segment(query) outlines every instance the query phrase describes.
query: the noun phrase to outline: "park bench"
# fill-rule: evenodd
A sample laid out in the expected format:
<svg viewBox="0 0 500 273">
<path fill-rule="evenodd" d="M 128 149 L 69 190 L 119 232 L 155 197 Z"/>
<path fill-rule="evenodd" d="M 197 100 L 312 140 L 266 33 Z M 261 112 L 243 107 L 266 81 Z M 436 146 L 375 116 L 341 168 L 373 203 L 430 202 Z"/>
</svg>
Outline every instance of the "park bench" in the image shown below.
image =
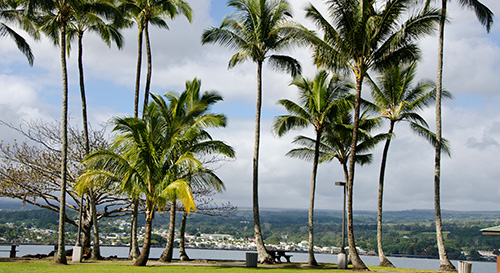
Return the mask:
<svg viewBox="0 0 500 273">
<path fill-rule="evenodd" d="M 9 252 L 9 258 L 15 258 L 16 256 L 16 252 L 18 252 L 18 250 L 16 250 L 17 245 L 11 245 L 11 246 L 10 250 L 4 249 L 0 249 L 0 252 Z M 6 245 L 1 245 L 4 246 Z"/>
<path fill-rule="evenodd" d="M 288 255 L 287 256 L 286 251 L 282 250 L 267 250 L 268 253 L 276 263 L 281 263 L 281 257 L 284 257 L 288 263 L 291 263 L 290 259 L 292 256 L 293 255 Z"/>
</svg>

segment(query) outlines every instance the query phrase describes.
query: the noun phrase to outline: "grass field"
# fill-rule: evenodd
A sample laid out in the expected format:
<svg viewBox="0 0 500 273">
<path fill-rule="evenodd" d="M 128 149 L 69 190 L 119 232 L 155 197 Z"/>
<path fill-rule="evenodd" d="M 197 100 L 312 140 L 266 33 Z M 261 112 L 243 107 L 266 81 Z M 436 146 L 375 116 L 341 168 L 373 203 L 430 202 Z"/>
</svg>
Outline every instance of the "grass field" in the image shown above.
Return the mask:
<svg viewBox="0 0 500 273">
<path fill-rule="evenodd" d="M 336 265 L 322 265 L 321 268 L 309 268 L 302 264 L 295 263 L 264 266 L 259 265 L 257 268 L 250 268 L 238 266 L 221 266 L 214 263 L 210 263 L 203 265 L 183 265 L 151 263 L 145 267 L 139 267 L 131 266 L 129 261 L 110 261 L 88 262 L 79 264 L 59 265 L 47 260 L 18 260 L 10 261 L 0 262 L 0 272 L 18 273 L 70 273 L 96 273 L 100 272 L 111 273 L 135 272 L 139 273 L 146 272 L 193 273 L 207 273 L 211 272 L 220 273 L 239 273 L 254 272 L 258 271 L 268 273 L 320 272 L 352 272 L 352 270 L 340 270 L 336 269 Z M 435 271 L 428 271 L 405 269 L 373 267 L 368 268 L 373 272 L 437 272 Z"/>
</svg>

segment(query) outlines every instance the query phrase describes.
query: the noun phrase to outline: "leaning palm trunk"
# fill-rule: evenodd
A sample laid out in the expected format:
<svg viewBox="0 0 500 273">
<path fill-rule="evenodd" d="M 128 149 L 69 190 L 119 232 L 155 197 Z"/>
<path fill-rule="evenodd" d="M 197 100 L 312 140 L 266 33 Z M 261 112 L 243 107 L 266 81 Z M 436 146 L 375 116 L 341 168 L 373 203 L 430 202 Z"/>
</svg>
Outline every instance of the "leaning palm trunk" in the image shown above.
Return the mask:
<svg viewBox="0 0 500 273">
<path fill-rule="evenodd" d="M 148 104 L 150 89 L 152 73 L 152 58 L 150 42 L 149 35 L 148 26 L 148 22 L 145 22 L 144 31 L 146 45 L 147 61 L 147 72 L 146 79 L 145 90 L 144 103 L 143 110 L 144 112 Z"/>
<path fill-rule="evenodd" d="M 314 214 L 314 202 L 315 196 L 316 178 L 318 166 L 319 156 L 319 147 L 321 139 L 321 132 L 317 128 L 316 133 L 316 138 L 314 154 L 312 175 L 311 178 L 310 195 L 308 224 L 309 226 L 309 235 L 308 266 L 317 266 L 318 264 L 314 256 L 314 237 L 313 228 L 314 218 L 313 220 Z"/>
<path fill-rule="evenodd" d="M 56 263 L 67 264 L 65 249 L 65 230 L 64 226 L 65 220 L 66 187 L 67 181 L 67 152 L 68 148 L 67 133 L 68 105 L 68 86 L 67 77 L 66 54 L 66 26 L 65 22 L 61 22 L 60 43 L 63 86 L 62 118 L 62 140 L 61 163 L 61 181 L 59 217 L 58 235 L 58 249 L 55 261 Z"/>
<path fill-rule="evenodd" d="M 358 254 L 356 249 L 354 233 L 353 226 L 353 188 L 355 169 L 355 159 L 357 142 L 357 138 L 360 112 L 361 92 L 363 78 L 359 75 L 356 79 L 356 84 L 355 105 L 354 110 L 355 110 L 353 123 L 352 142 L 350 151 L 351 151 L 349 162 L 349 178 L 347 184 L 347 207 L 348 229 L 349 255 L 354 268 L 355 269 L 365 270 L 366 266 L 361 259 Z M 361 74 L 359 70 L 357 74 Z"/>
<path fill-rule="evenodd" d="M 271 256 L 267 252 L 264 243 L 261 230 L 260 221 L 259 211 L 258 190 L 258 166 L 259 158 L 260 136 L 260 123 L 262 100 L 262 61 L 259 60 L 257 70 L 257 101 L 256 105 L 255 128 L 255 140 L 253 160 L 253 207 L 254 227 L 257 250 L 259 259 L 261 263 L 273 263 Z"/>
<path fill-rule="evenodd" d="M 382 221 L 383 203 L 384 181 L 385 171 L 387 159 L 388 152 L 391 140 L 392 139 L 388 138 L 385 144 L 382 157 L 380 173 L 379 181 L 378 202 L 377 228 L 377 235 L 378 253 L 380 262 L 380 266 L 389 267 L 395 267 L 387 258 L 383 250 L 382 235 Z M 395 122 L 395 121 L 390 120 L 390 126 L 388 134 L 391 135 L 393 131 Z"/>
<path fill-rule="evenodd" d="M 185 250 L 185 232 L 187 217 L 187 211 L 184 211 L 181 224 L 180 231 L 179 251 L 179 256 L 181 261 L 188 261 L 190 260 Z"/>
<path fill-rule="evenodd" d="M 146 205 L 147 209 L 146 214 L 146 221 L 145 230 L 144 241 L 141 253 L 137 259 L 134 264 L 136 266 L 145 266 L 147 263 L 149 256 L 151 244 L 151 240 L 152 226 L 154 215 L 155 206 L 151 200 L 146 200 L 147 204 Z"/>
<path fill-rule="evenodd" d="M 175 220 L 176 208 L 176 204 L 175 200 L 171 202 L 170 216 L 169 231 L 167 245 L 165 249 L 162 253 L 160 257 L 159 261 L 164 262 L 170 262 L 172 261 L 173 253 L 173 248 L 175 233 Z"/>
<path fill-rule="evenodd" d="M 434 192 L 435 198 L 436 231 L 438 250 L 440 261 L 440 271 L 456 271 L 456 269 L 450 261 L 447 254 L 444 244 L 442 229 L 442 224 L 440 200 L 440 167 L 441 157 L 442 135 L 441 99 L 442 91 L 443 54 L 444 48 L 444 29 L 446 18 L 446 10 L 447 0 L 442 0 L 442 11 L 439 28 L 438 62 L 437 80 L 436 89 L 436 137 L 435 160 Z"/>
</svg>

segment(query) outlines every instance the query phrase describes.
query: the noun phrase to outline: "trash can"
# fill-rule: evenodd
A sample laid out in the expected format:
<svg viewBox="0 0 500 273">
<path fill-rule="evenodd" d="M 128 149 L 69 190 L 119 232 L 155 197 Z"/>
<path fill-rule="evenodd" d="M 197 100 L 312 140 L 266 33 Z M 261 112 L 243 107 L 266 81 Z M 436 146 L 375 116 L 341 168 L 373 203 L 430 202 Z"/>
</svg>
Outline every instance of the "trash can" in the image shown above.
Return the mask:
<svg viewBox="0 0 500 273">
<path fill-rule="evenodd" d="M 346 269 L 347 267 L 347 253 L 339 253 L 338 256 L 338 269 Z"/>
<path fill-rule="evenodd" d="M 251 252 L 247 252 L 246 255 L 246 267 L 257 267 L 257 261 L 258 257 L 257 253 Z"/>
<path fill-rule="evenodd" d="M 471 273 L 471 271 L 472 263 L 463 261 L 459 261 L 458 264 L 458 273 Z"/>
</svg>

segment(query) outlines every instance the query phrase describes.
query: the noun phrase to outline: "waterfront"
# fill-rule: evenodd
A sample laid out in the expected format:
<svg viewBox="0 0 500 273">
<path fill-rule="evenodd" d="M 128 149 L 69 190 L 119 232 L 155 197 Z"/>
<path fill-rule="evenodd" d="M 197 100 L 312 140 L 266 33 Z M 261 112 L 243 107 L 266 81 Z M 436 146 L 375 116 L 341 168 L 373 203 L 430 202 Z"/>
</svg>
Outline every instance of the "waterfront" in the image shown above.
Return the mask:
<svg viewBox="0 0 500 273">
<path fill-rule="evenodd" d="M 245 260 L 245 253 L 249 251 L 235 250 L 196 249 L 188 248 L 187 253 L 191 259 L 224 260 Z M 439 260 L 435 259 L 408 258 L 396 257 L 388 257 L 396 267 L 416 269 L 426 269 L 437 270 L 439 267 Z M 17 257 L 21 257 L 29 254 L 33 255 L 38 254 L 47 254 L 55 248 L 51 245 L 20 245 L 18 248 Z M 128 256 L 128 248 L 122 246 L 116 247 L 108 246 L 104 246 L 100 248 L 102 257 L 116 256 L 120 258 L 124 258 Z M 482 262 L 472 261 L 472 272 L 477 273 L 491 273 L 496 271 L 496 263 L 490 262 Z M 316 254 L 317 261 L 321 263 L 337 263 L 337 255 L 327 254 Z M 290 259 L 294 262 L 306 262 L 308 259 L 308 253 L 292 252 L 287 252 L 294 256 Z M 362 260 L 368 265 L 378 265 L 379 261 L 377 256 L 361 256 Z M 159 258 L 164 248 L 152 248 L 150 258 Z M 174 253 L 174 259 L 178 259 L 179 250 L 175 248 Z M 0 257 L 8 257 L 9 252 L 0 252 Z M 452 261 L 455 266 L 457 266 L 458 261 Z M 1 249 L 6 249 L 9 247 L 4 245 Z M 67 249 L 71 249 L 73 246 L 67 246 Z"/>
</svg>

